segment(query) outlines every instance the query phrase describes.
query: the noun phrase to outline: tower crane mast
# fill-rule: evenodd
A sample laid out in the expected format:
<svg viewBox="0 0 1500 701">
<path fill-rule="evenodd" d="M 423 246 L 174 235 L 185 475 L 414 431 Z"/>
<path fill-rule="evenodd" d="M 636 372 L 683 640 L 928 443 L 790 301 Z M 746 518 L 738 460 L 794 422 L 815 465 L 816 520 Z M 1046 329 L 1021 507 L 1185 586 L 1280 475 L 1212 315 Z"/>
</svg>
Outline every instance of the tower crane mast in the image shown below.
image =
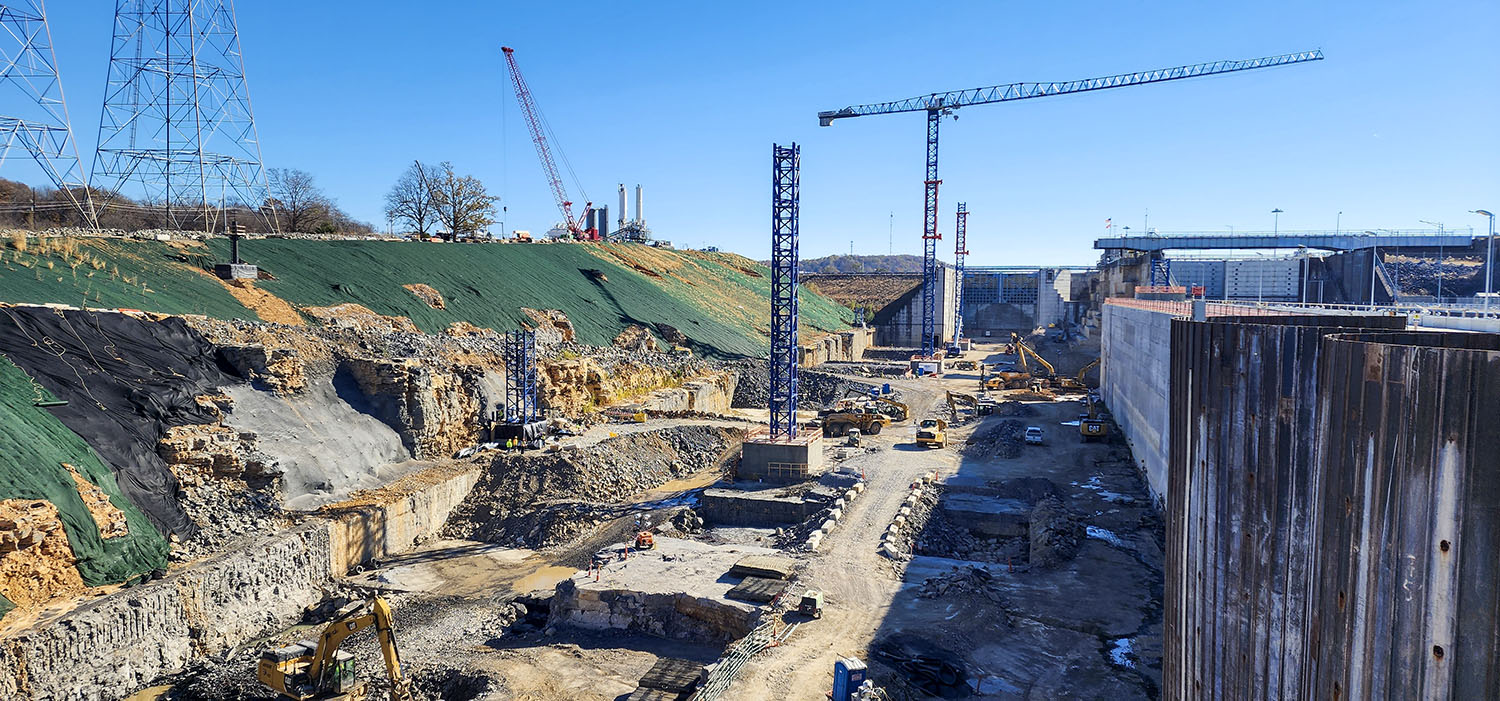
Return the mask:
<svg viewBox="0 0 1500 701">
<path fill-rule="evenodd" d="M 598 228 L 585 228 L 585 223 L 593 203 L 585 203 L 584 210 L 576 220 L 571 213 L 571 202 L 547 141 L 544 127 L 533 97 L 514 57 L 514 50 L 509 47 L 501 47 L 507 62 L 512 83 L 525 120 L 544 172 L 563 219 L 563 226 L 575 240 L 599 240 Z"/>
<path fill-rule="evenodd" d="M 1220 61 L 1072 81 L 1054 82 L 1018 83 L 931 94 L 902 100 L 846 107 L 818 113 L 819 126 L 830 126 L 835 120 L 855 117 L 910 112 L 925 112 L 927 116 L 926 132 L 927 138 L 926 167 L 924 182 L 924 215 L 923 308 L 921 354 L 930 357 L 935 351 L 936 265 L 936 245 L 941 236 L 937 229 L 938 203 L 938 137 L 941 118 L 962 107 L 1125 87 L 1303 63 L 1324 59 L 1321 50 L 1315 50 L 1254 59 Z"/>
</svg>

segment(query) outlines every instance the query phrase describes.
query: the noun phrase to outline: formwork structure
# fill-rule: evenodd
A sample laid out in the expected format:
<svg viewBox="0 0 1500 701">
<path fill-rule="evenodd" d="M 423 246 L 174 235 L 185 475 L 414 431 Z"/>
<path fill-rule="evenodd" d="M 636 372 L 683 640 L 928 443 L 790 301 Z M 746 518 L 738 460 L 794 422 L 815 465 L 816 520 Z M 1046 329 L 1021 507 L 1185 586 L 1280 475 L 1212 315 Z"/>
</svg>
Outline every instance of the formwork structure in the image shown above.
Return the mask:
<svg viewBox="0 0 1500 701">
<path fill-rule="evenodd" d="M 200 222 L 205 231 L 218 231 L 225 208 L 244 207 L 263 213 L 274 227 L 274 210 L 266 200 L 267 188 L 233 5 L 229 0 L 117 0 L 107 83 L 90 186 L 119 195 L 133 184 L 148 205 L 165 207 L 168 227 Z"/>
<path fill-rule="evenodd" d="M 1492 504 L 1500 468 L 1496 440 L 1482 437 L 1476 414 L 1480 406 L 1500 406 L 1500 353 L 1466 350 L 1463 358 L 1443 359 L 1445 345 L 1495 348 L 1500 339 L 1483 335 L 1399 334 L 1405 318 L 1378 316 L 1283 316 L 1173 320 L 1171 331 L 1171 407 L 1163 692 L 1166 699 L 1392 698 L 1477 699 L 1451 670 L 1463 659 L 1467 683 L 1495 685 L 1495 580 L 1500 521 Z M 1447 585 L 1430 549 L 1444 542 L 1477 579 L 1467 592 Z M 1458 652 L 1440 623 L 1443 616 L 1477 619 Z M 1370 338 L 1402 339 L 1383 347 Z M 1461 530 L 1468 538 L 1438 535 Z M 1487 453 L 1473 451 L 1489 440 Z"/>
</svg>

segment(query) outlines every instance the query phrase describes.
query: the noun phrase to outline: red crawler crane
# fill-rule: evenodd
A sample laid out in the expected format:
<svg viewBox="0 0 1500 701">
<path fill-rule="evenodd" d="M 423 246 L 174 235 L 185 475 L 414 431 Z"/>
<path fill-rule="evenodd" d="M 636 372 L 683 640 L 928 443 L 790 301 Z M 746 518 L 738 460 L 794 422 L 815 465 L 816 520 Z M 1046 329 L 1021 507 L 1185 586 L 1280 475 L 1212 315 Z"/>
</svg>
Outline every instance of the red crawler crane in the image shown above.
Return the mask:
<svg viewBox="0 0 1500 701">
<path fill-rule="evenodd" d="M 585 228 L 587 216 L 592 209 L 592 203 L 586 203 L 582 214 L 574 220 L 571 210 L 572 203 L 569 199 L 563 182 L 549 148 L 542 123 L 533 98 L 514 57 L 514 50 L 509 47 L 502 47 L 509 69 L 518 102 L 522 110 L 539 158 L 563 219 L 563 225 L 575 240 L 596 241 L 600 239 L 597 228 Z"/>
</svg>

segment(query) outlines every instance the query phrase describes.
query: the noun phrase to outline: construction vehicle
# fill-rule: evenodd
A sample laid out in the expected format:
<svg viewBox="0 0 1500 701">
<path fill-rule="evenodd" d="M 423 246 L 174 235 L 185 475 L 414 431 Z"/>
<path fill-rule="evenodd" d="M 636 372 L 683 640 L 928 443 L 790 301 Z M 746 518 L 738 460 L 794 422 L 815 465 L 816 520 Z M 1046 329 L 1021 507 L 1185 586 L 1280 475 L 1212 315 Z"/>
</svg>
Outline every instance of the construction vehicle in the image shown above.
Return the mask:
<svg viewBox="0 0 1500 701">
<path fill-rule="evenodd" d="M 618 407 L 606 409 L 602 413 L 608 418 L 614 421 L 625 423 L 644 423 L 648 420 L 648 416 L 644 410 L 637 406 L 629 406 L 625 407 Z"/>
<path fill-rule="evenodd" d="M 867 404 L 839 406 L 824 410 L 819 416 L 824 436 L 829 437 L 845 436 L 851 429 L 857 428 L 865 435 L 877 435 L 892 423 L 892 419 Z"/>
<path fill-rule="evenodd" d="M 1079 416 L 1080 441 L 1087 442 L 1106 439 L 1108 435 L 1108 423 L 1097 406 L 1094 393 L 1089 393 L 1087 397 L 1087 413 Z"/>
<path fill-rule="evenodd" d="M 1024 439 L 1026 444 L 1040 445 L 1044 444 L 1044 434 L 1042 429 L 1037 426 L 1027 426 L 1024 432 Z"/>
<path fill-rule="evenodd" d="M 956 421 L 961 417 L 961 405 L 967 405 L 975 417 L 979 416 L 979 400 L 974 396 L 969 394 L 946 391 L 947 402 L 952 413 L 953 420 Z"/>
<path fill-rule="evenodd" d="M 671 351 L 672 355 L 685 358 L 691 358 L 693 355 L 691 349 L 683 346 L 674 346 Z"/>
<path fill-rule="evenodd" d="M 804 593 L 799 602 L 798 609 L 799 614 L 818 619 L 822 617 L 824 602 L 824 595 L 822 591 L 814 590 L 809 590 Z"/>
<path fill-rule="evenodd" d="M 634 548 L 637 550 L 650 550 L 655 548 L 654 534 L 648 530 L 640 530 L 637 534 L 634 541 Z"/>
<path fill-rule="evenodd" d="M 412 701 L 410 682 L 403 673 L 393 633 L 391 608 L 383 598 L 377 596 L 366 602 L 356 602 L 338 611 L 334 620 L 325 627 L 316 642 L 307 640 L 263 652 L 258 663 L 257 679 L 283 698 L 298 701 L 358 701 L 365 698 L 368 689 L 366 684 L 357 680 L 353 654 L 339 650 L 345 640 L 359 631 L 373 626 L 377 634 L 391 688 L 390 701 Z"/>
<path fill-rule="evenodd" d="M 1100 365 L 1102 358 L 1096 358 L 1086 364 L 1071 378 L 1066 378 L 1062 386 L 1065 389 L 1087 390 L 1088 388 L 1085 379 L 1087 373 Z"/>
<path fill-rule="evenodd" d="M 515 93 L 545 175 L 562 218 L 561 226 L 573 239 L 581 241 L 597 241 L 601 238 L 597 227 L 591 226 L 593 208 L 591 202 L 586 202 L 582 213 L 575 220 L 571 210 L 572 205 L 547 140 L 546 128 L 534 99 L 514 57 L 514 50 L 509 47 L 501 47 L 507 62 Z M 565 154 L 562 161 L 567 165 Z"/>
<path fill-rule="evenodd" d="M 835 402 L 834 408 L 844 410 L 855 408 L 862 408 L 867 411 L 883 414 L 898 422 L 908 420 L 910 412 L 909 406 L 904 403 L 880 396 L 874 387 L 867 390 L 855 387 L 850 387 L 846 389 L 844 397 Z"/>
<path fill-rule="evenodd" d="M 947 422 L 941 419 L 925 419 L 919 424 L 916 436 L 916 444 L 924 446 L 934 446 L 938 448 L 945 448 Z"/>
</svg>

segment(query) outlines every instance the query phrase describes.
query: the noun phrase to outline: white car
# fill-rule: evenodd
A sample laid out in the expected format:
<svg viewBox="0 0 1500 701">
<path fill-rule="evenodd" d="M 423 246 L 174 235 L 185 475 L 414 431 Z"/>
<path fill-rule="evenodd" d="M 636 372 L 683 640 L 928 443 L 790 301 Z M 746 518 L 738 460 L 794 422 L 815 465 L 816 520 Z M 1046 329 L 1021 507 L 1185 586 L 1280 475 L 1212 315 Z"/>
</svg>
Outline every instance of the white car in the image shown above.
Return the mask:
<svg viewBox="0 0 1500 701">
<path fill-rule="evenodd" d="M 1044 435 L 1042 429 L 1037 426 L 1030 426 L 1025 429 L 1024 436 L 1025 442 L 1029 444 L 1040 445 L 1044 444 Z"/>
</svg>

